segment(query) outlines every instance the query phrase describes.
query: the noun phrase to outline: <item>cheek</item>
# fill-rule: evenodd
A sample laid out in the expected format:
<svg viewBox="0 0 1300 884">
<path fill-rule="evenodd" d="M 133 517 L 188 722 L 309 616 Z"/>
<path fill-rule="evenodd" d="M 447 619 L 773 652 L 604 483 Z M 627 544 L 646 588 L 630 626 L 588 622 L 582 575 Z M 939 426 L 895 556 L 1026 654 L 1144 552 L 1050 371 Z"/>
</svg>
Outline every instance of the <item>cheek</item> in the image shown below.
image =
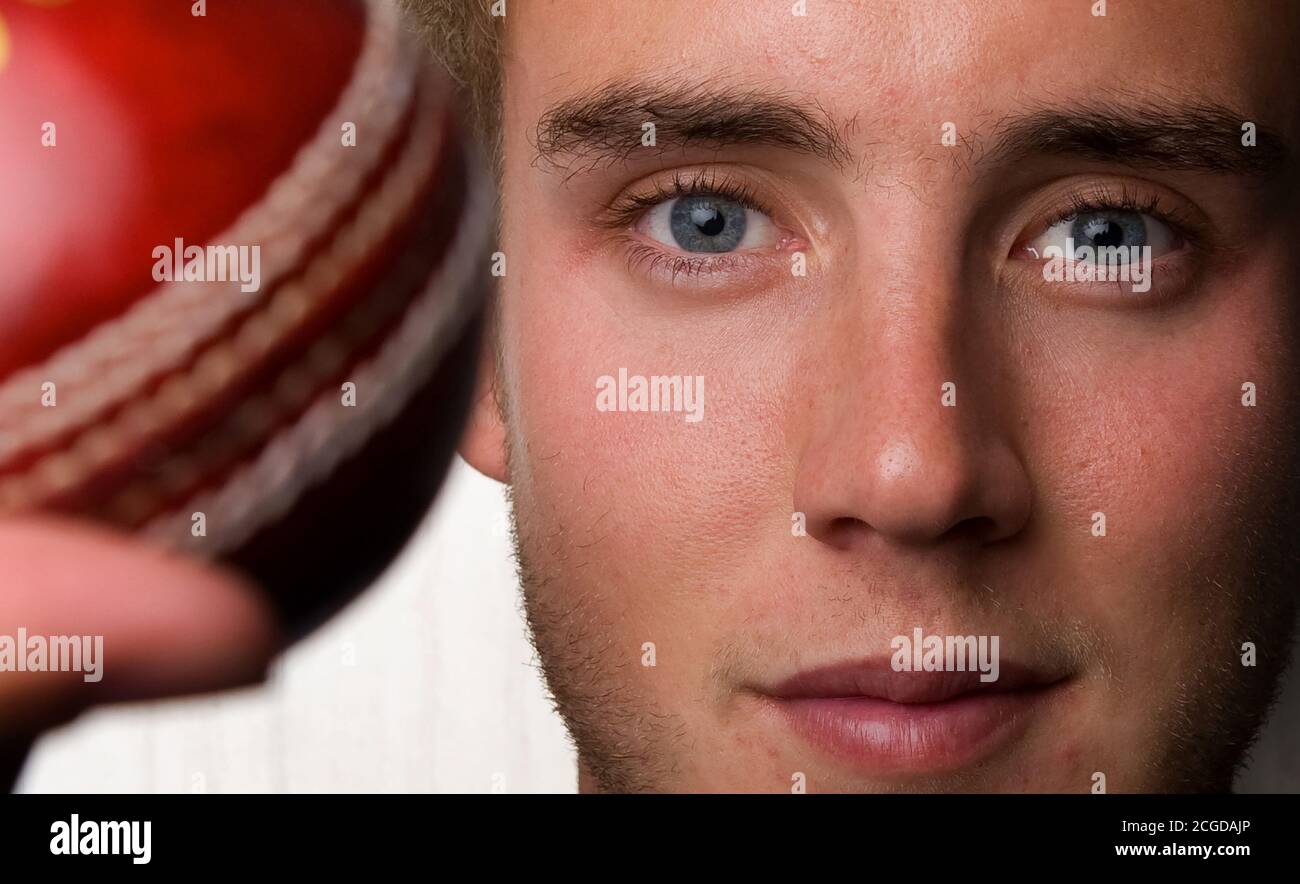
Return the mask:
<svg viewBox="0 0 1300 884">
<path fill-rule="evenodd" d="M 1294 475 L 1296 408 L 1291 386 L 1296 373 L 1289 294 L 1278 280 L 1291 278 L 1260 260 L 1255 267 L 1177 317 L 1106 318 L 1076 331 L 1071 348 L 1056 353 L 1060 374 L 1038 378 L 1036 394 L 1044 420 L 1032 430 L 1031 449 L 1048 454 L 1034 467 L 1047 521 L 1065 548 L 1060 561 L 1074 563 L 1078 585 L 1087 590 L 1076 602 L 1122 637 L 1151 629 L 1166 635 L 1175 625 L 1202 634 L 1240 616 L 1243 595 L 1260 563 L 1248 550 L 1247 531 L 1292 521 L 1289 475 Z M 1106 537 L 1093 536 L 1094 513 L 1105 513 Z M 1242 402 L 1246 383 L 1254 384 L 1255 405 Z"/>
<path fill-rule="evenodd" d="M 618 604 L 629 617 L 642 607 L 645 617 L 670 617 L 675 606 L 722 605 L 745 589 L 743 574 L 753 567 L 754 551 L 769 546 L 762 538 L 790 533 L 791 472 L 781 430 L 790 372 L 775 345 L 778 330 L 750 321 L 743 311 L 707 316 L 630 316 L 601 295 L 609 288 L 592 275 L 538 274 L 541 264 L 531 263 L 526 293 L 515 292 L 506 312 L 507 333 L 514 347 L 511 391 L 514 458 L 511 475 L 518 503 L 527 503 L 540 536 L 547 538 L 552 567 L 563 570 L 565 584 L 619 586 Z M 632 411 L 636 379 L 668 378 L 682 385 L 681 410 Z"/>
</svg>

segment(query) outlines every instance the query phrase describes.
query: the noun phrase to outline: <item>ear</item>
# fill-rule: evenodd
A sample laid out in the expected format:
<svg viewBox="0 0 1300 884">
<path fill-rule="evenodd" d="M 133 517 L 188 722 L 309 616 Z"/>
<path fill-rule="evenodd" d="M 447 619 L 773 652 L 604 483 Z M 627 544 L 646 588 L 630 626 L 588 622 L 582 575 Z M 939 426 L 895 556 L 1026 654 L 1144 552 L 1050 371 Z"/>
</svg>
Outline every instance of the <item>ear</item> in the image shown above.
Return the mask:
<svg viewBox="0 0 1300 884">
<path fill-rule="evenodd" d="M 488 335 L 480 349 L 476 387 L 466 429 L 460 443 L 459 452 L 468 463 L 482 474 L 503 483 L 508 482 L 506 460 L 506 428 L 502 421 L 496 391 L 498 382 L 492 337 L 496 332 L 495 323 L 489 323 Z"/>
</svg>

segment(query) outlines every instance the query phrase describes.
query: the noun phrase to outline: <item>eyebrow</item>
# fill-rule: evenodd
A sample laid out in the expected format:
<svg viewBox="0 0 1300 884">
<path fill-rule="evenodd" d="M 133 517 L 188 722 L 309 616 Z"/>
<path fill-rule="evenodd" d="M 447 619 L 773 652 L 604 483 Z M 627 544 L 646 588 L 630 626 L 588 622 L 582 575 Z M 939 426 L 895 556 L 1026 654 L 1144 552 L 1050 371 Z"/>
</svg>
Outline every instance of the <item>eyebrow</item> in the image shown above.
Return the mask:
<svg viewBox="0 0 1300 884">
<path fill-rule="evenodd" d="M 851 154 L 838 127 L 820 105 L 787 93 L 750 88 L 687 84 L 679 81 L 633 82 L 614 81 L 563 101 L 546 111 L 538 122 L 535 143 L 538 158 L 559 166 L 566 155 L 596 164 L 624 161 L 643 148 L 644 123 L 654 123 L 655 147 L 660 151 L 691 146 L 720 147 L 743 145 L 770 146 L 816 157 L 838 167 L 850 162 Z"/>
<path fill-rule="evenodd" d="M 838 126 L 821 105 L 787 92 L 732 86 L 701 85 L 670 79 L 654 81 L 612 81 L 552 106 L 539 119 L 534 140 L 538 159 L 561 167 L 566 156 L 589 163 L 591 167 L 625 161 L 643 147 L 644 123 L 654 123 L 657 151 L 696 145 L 717 148 L 738 145 L 770 146 L 816 157 L 842 169 L 854 160 L 843 133 L 856 127 L 856 118 Z M 1011 165 L 1038 156 L 1060 156 L 1169 171 L 1224 173 L 1269 179 L 1288 167 L 1292 151 L 1279 132 L 1243 113 L 1215 103 L 1158 104 L 1123 95 L 1124 100 L 1035 109 L 1004 117 L 987 136 L 974 132 L 962 139 L 970 150 L 980 149 L 978 165 Z M 1255 123 L 1255 145 L 1243 145 L 1243 124 Z"/>
<path fill-rule="evenodd" d="M 993 146 L 977 162 L 1010 164 L 1037 155 L 1065 156 L 1170 171 L 1224 173 L 1263 178 L 1277 174 L 1288 164 L 1290 149 L 1281 134 L 1241 113 L 1215 104 L 1161 105 L 1102 103 L 1067 109 L 1043 109 L 999 123 L 991 139 Z M 1255 145 L 1243 145 L 1245 123 L 1255 123 Z"/>
</svg>

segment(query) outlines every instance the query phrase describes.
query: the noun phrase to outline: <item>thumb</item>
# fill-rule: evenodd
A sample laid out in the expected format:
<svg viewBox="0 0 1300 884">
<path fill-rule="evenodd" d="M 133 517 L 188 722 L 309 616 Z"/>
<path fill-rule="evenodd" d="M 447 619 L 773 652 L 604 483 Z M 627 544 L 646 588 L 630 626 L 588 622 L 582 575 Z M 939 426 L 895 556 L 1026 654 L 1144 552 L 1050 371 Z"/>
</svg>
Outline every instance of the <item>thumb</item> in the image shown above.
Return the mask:
<svg viewBox="0 0 1300 884">
<path fill-rule="evenodd" d="M 0 754 L 8 747 L 10 754 L 41 731 L 64 722 L 96 703 L 154 698 L 240 686 L 262 680 L 282 640 L 270 606 L 252 586 L 233 575 L 90 526 L 48 518 L 14 520 L 0 518 Z M 48 671 L 54 661 L 48 657 L 43 669 L 17 664 L 17 654 L 27 663 L 27 648 L 16 646 L 19 636 L 48 644 L 50 637 L 71 637 L 100 659 L 82 658 L 82 671 Z M 6 639 L 12 652 L 6 659 Z"/>
</svg>

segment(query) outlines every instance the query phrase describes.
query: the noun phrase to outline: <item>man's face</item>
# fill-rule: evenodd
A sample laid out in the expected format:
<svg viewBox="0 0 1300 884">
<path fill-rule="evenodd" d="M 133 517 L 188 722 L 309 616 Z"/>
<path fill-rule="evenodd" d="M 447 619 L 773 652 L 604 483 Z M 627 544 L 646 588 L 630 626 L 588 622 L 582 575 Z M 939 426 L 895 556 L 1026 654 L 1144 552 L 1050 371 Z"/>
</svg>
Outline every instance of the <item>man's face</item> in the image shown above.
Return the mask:
<svg viewBox="0 0 1300 884">
<path fill-rule="evenodd" d="M 481 419 L 465 453 L 511 484 L 528 611 L 548 679 L 578 744 L 584 787 L 609 789 L 1090 791 L 1103 773 L 1109 792 L 1223 787 L 1265 709 L 1290 640 L 1297 434 L 1297 170 L 1276 146 L 1300 144 L 1300 6 L 1227 0 L 1110 3 L 1103 17 L 1085 0 L 834 2 L 720 1 L 512 3 L 506 23 L 501 307 L 497 383 L 505 427 Z M 897 670 L 918 631 L 925 637 L 997 637 L 999 679 Z M 1045 255 L 1079 245 L 1151 246 L 1148 283 L 1045 278 Z M 635 397 L 636 378 L 675 377 L 689 395 L 653 410 Z"/>
</svg>

